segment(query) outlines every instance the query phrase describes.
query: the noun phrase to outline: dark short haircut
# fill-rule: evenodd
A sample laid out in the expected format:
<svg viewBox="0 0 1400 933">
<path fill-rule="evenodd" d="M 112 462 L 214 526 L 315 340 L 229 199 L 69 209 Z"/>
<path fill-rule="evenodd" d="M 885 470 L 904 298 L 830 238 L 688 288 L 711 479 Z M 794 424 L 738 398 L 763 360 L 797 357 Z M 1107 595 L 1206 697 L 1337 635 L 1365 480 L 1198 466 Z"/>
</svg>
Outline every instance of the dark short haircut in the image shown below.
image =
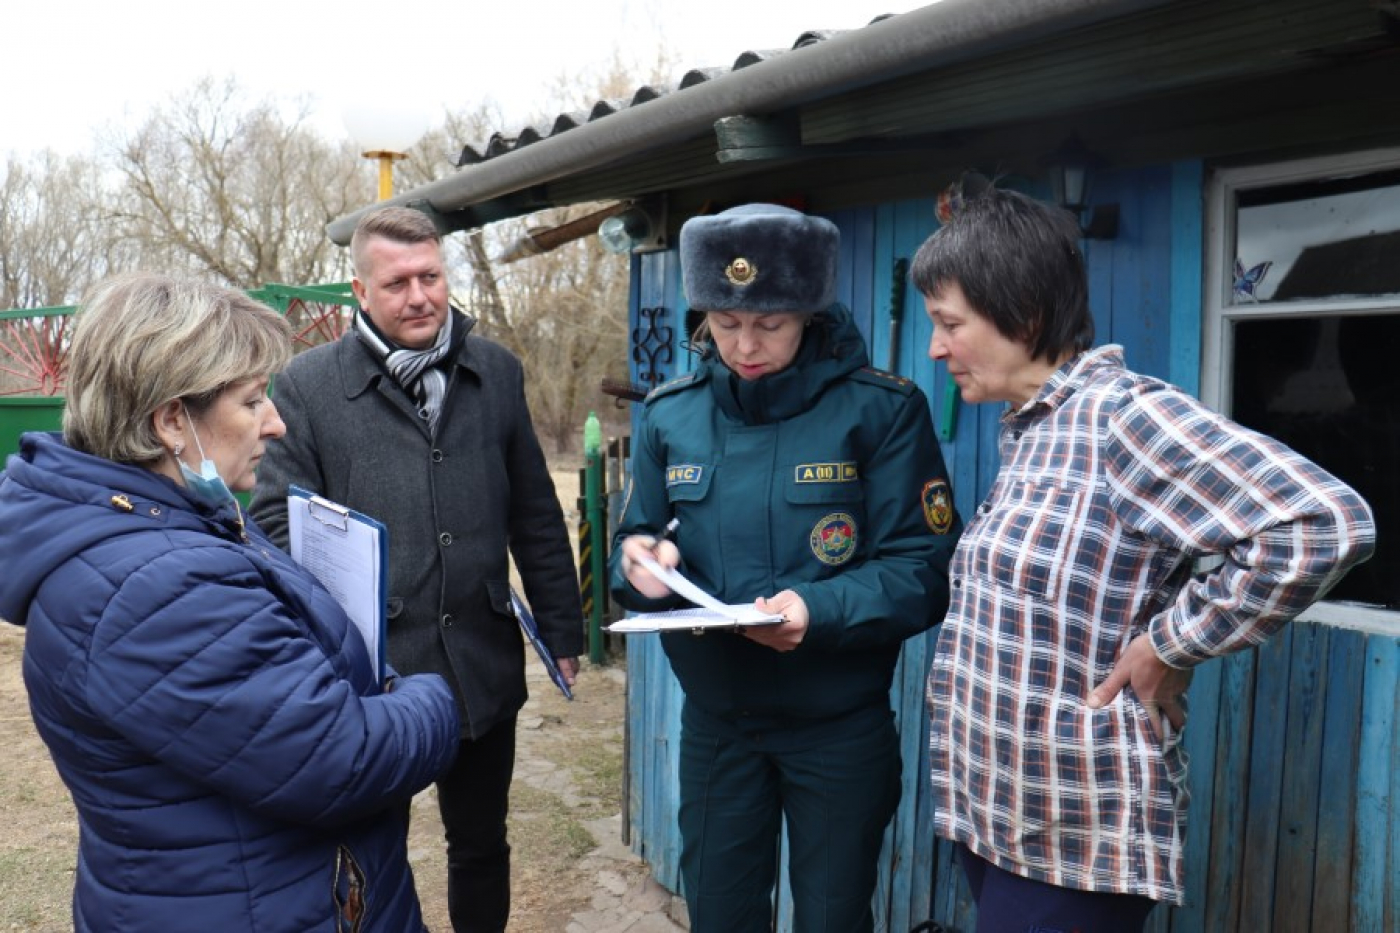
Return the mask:
<svg viewBox="0 0 1400 933">
<path fill-rule="evenodd" d="M 937 297 L 948 283 L 956 283 L 973 309 L 989 320 L 1002 336 L 1025 345 L 1032 358 L 1053 361 L 1088 349 L 1094 342 L 1094 323 L 1089 309 L 1085 262 L 1079 246 L 1080 230 L 1075 218 L 1061 207 L 1036 200 L 1018 192 L 992 188 L 966 202 L 957 214 L 923 243 L 914 257 L 909 278 L 923 295 Z"/>
</svg>

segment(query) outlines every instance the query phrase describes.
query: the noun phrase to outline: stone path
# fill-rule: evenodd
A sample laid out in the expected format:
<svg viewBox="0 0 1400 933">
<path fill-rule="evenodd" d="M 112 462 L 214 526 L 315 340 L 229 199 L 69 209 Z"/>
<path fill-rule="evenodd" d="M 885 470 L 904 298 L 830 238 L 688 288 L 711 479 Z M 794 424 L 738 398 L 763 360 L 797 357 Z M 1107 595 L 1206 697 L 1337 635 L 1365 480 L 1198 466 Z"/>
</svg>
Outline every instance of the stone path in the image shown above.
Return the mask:
<svg viewBox="0 0 1400 933">
<path fill-rule="evenodd" d="M 684 902 L 655 881 L 644 861 L 621 841 L 621 814 L 617 814 L 583 823 L 597 844 L 578 864 L 578 875 L 595 879 L 588 907 L 574 912 L 561 933 L 684 933 L 689 929 Z M 542 668 L 532 664 L 527 669 L 531 699 L 522 711 L 518 731 L 518 756 L 514 779 L 558 797 L 569 807 L 577 805 L 578 791 L 567 768 L 562 768 L 550 759 L 545 748 L 538 755 L 527 752 L 537 725 L 532 719 L 547 702 L 540 697 L 552 697 L 553 688 Z M 595 690 L 600 686 L 595 678 L 604 677 L 618 690 L 619 704 L 625 692 L 625 672 L 614 667 L 588 671 Z M 567 706 L 560 715 L 568 717 Z"/>
<path fill-rule="evenodd" d="M 683 900 L 674 896 L 654 880 L 639 857 L 620 841 L 621 816 L 616 816 L 585 824 L 599 844 L 598 848 L 584 857 L 583 862 L 597 881 L 590 907 L 573 915 L 563 933 L 681 933 L 689 929 Z"/>
</svg>

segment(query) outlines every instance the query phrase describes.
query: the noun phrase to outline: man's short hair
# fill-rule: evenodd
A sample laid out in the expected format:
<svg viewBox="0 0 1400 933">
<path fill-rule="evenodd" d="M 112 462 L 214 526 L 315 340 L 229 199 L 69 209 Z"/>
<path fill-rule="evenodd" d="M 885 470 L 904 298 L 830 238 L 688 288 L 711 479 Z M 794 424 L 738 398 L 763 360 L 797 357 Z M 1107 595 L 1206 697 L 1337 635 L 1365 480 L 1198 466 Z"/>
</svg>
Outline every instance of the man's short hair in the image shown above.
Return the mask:
<svg viewBox="0 0 1400 933">
<path fill-rule="evenodd" d="M 412 208 L 400 206 L 389 206 L 376 209 L 364 215 L 358 223 L 350 241 L 351 258 L 357 277 L 363 273 L 363 250 L 369 239 L 380 238 L 403 244 L 413 244 L 430 241 L 441 244 L 441 235 L 430 217 L 422 211 Z"/>
<path fill-rule="evenodd" d="M 924 296 L 937 296 L 948 283 L 956 283 L 972 307 L 991 322 L 1002 336 L 1026 346 L 1032 358 L 1054 361 L 1089 348 L 1094 340 L 1094 323 L 1089 309 L 1086 269 L 1079 243 L 1081 235 L 1078 221 L 1065 209 L 1013 191 L 992 188 L 966 201 L 962 209 L 922 244 L 913 260 L 909 278 Z"/>
<path fill-rule="evenodd" d="M 205 411 L 223 389 L 235 382 L 272 375 L 284 366 L 292 354 L 292 330 L 281 315 L 242 292 L 195 279 L 137 272 L 113 276 L 97 283 L 79 305 L 73 340 L 69 351 L 63 430 L 66 442 L 73 448 L 118 462 L 146 465 L 166 454 L 151 418 L 161 405 L 180 398 L 196 415 Z"/>
</svg>

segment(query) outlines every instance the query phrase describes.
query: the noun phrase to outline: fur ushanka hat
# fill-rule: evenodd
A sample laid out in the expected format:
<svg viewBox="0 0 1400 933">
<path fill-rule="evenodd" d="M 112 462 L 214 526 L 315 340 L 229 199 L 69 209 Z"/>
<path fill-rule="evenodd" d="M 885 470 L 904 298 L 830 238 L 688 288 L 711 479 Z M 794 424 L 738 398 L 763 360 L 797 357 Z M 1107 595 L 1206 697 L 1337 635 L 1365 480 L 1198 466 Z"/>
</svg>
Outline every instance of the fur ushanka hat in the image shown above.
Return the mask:
<svg viewBox="0 0 1400 933">
<path fill-rule="evenodd" d="M 731 208 L 716 215 L 694 217 L 685 222 L 680 231 L 680 250 L 685 294 L 691 307 L 702 312 L 719 311 L 761 313 L 792 312 L 813 314 L 824 310 L 834 302 L 839 242 L 839 229 L 830 221 L 779 205 L 756 203 Z"/>
</svg>

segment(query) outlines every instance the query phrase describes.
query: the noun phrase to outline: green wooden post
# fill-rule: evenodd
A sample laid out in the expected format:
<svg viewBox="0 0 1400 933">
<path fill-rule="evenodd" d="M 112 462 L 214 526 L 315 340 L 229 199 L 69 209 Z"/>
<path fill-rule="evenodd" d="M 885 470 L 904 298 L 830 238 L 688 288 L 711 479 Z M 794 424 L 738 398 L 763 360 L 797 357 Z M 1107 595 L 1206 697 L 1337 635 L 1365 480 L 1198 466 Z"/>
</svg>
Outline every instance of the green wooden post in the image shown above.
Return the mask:
<svg viewBox="0 0 1400 933">
<path fill-rule="evenodd" d="M 590 411 L 584 429 L 585 475 L 585 506 L 589 530 L 589 547 L 591 554 L 589 569 L 591 577 L 591 610 L 589 614 L 589 660 L 595 664 L 601 664 L 604 660 L 602 624 L 604 601 L 604 560 L 605 546 L 604 537 L 606 521 L 603 511 L 602 483 L 603 475 L 601 429 L 595 413 Z"/>
<path fill-rule="evenodd" d="M 937 436 L 940 441 L 952 441 L 956 435 L 958 413 L 960 397 L 960 390 L 951 374 L 947 377 L 944 389 L 942 412 L 936 427 Z"/>
</svg>

